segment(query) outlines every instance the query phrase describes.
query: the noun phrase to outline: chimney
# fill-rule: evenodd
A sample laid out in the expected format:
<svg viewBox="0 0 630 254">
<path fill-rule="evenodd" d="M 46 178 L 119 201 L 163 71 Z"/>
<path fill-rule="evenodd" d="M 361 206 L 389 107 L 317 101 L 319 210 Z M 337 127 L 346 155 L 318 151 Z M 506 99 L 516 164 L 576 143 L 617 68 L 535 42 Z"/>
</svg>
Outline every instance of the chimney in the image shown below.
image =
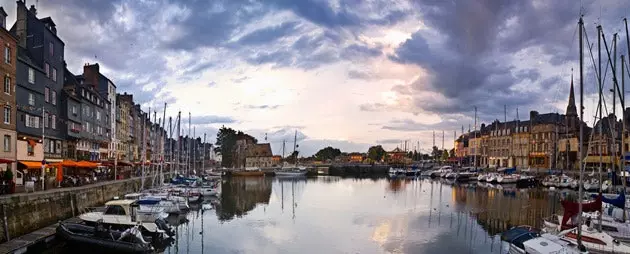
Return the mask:
<svg viewBox="0 0 630 254">
<path fill-rule="evenodd" d="M 34 16 L 38 15 L 37 14 L 37 9 L 36 11 L 35 5 L 31 5 L 29 11 L 33 13 Z"/>
<path fill-rule="evenodd" d="M 6 20 L 7 14 L 3 8 L 3 7 L 0 6 L 0 27 L 6 29 Z"/>
<path fill-rule="evenodd" d="M 18 43 L 21 47 L 26 48 L 27 30 L 27 11 L 25 4 L 23 0 L 19 0 L 15 3 L 17 3 L 16 24 L 16 34 L 19 40 Z"/>
<path fill-rule="evenodd" d="M 534 123 L 533 122 L 537 119 L 535 119 L 538 115 L 539 113 L 536 111 L 530 111 L 530 122 Z"/>
</svg>

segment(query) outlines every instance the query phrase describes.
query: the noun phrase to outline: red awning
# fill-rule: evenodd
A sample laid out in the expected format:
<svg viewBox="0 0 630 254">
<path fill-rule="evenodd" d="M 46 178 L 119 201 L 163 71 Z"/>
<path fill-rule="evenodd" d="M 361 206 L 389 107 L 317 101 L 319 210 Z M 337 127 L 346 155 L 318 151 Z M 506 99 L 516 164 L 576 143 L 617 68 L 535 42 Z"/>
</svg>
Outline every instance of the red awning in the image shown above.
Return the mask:
<svg viewBox="0 0 630 254">
<path fill-rule="evenodd" d="M 5 159 L 1 159 L 0 157 L 0 164 L 9 164 L 14 162 L 14 160 Z"/>
</svg>

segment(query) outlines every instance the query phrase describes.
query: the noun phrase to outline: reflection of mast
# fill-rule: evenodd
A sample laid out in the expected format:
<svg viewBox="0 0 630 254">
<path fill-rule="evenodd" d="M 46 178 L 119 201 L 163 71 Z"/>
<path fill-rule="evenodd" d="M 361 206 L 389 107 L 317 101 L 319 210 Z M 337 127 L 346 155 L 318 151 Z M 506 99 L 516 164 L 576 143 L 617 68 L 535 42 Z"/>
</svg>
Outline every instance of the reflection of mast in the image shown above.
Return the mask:
<svg viewBox="0 0 630 254">
<path fill-rule="evenodd" d="M 431 182 L 430 199 L 429 220 L 428 226 L 430 229 L 431 223 L 431 219 L 432 211 L 433 207 L 432 209 L 433 197 L 433 182 Z"/>
<path fill-rule="evenodd" d="M 284 183 L 281 181 L 279 181 L 281 185 L 281 200 L 282 198 L 281 204 L 281 206 L 282 212 L 284 207 L 283 202 L 284 204 L 283 188 Z"/>
<path fill-rule="evenodd" d="M 295 180 L 294 180 L 292 181 L 291 182 L 291 201 L 292 203 L 291 208 L 293 211 L 293 219 L 295 222 Z"/>
</svg>

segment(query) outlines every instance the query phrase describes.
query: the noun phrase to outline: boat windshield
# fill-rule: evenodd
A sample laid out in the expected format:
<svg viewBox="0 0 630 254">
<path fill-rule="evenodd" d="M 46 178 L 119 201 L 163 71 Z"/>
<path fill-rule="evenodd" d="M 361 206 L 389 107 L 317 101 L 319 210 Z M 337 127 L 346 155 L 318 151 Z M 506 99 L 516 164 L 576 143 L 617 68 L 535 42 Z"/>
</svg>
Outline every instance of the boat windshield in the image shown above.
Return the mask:
<svg viewBox="0 0 630 254">
<path fill-rule="evenodd" d="M 103 214 L 110 215 L 126 215 L 125 209 L 121 206 L 117 205 L 109 205 Z"/>
</svg>

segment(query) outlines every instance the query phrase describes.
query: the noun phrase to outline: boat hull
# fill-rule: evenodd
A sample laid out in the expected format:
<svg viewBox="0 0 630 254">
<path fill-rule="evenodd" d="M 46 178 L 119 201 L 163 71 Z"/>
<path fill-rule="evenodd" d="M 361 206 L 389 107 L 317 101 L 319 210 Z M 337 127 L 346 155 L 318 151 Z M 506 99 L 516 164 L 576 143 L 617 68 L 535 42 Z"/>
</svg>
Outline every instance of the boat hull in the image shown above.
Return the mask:
<svg viewBox="0 0 630 254">
<path fill-rule="evenodd" d="M 307 172 L 306 171 L 300 172 L 288 172 L 276 171 L 275 174 L 278 177 L 298 177 L 305 176 Z"/>
<path fill-rule="evenodd" d="M 256 177 L 260 176 L 264 176 L 266 174 L 262 171 L 234 171 L 233 173 L 232 171 L 232 176 L 252 176 L 252 177 L 256 176 Z"/>
<path fill-rule="evenodd" d="M 104 253 L 149 253 L 153 251 L 153 249 L 150 245 L 143 243 L 135 243 L 97 237 L 95 235 L 95 231 L 94 227 L 85 225 L 72 223 L 73 224 L 63 223 L 56 228 L 56 236 L 71 244 L 79 245 L 94 250 L 102 251 Z M 113 231 L 115 232 L 110 232 L 116 239 L 120 236 L 121 232 Z"/>
</svg>

